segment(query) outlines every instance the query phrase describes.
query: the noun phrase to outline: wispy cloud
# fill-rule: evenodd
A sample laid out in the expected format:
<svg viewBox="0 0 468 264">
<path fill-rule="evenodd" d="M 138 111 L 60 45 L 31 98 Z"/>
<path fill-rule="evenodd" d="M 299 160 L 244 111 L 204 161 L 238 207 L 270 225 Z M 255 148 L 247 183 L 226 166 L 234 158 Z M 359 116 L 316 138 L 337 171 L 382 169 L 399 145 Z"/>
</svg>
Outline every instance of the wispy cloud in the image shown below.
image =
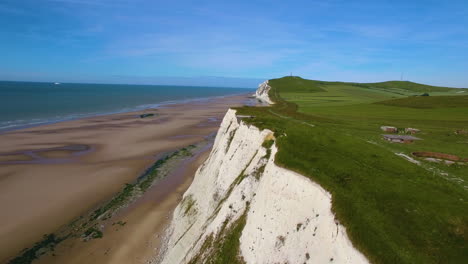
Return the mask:
<svg viewBox="0 0 468 264">
<path fill-rule="evenodd" d="M 75 4 L 82 5 L 101 6 L 120 6 L 132 3 L 129 1 L 109 0 L 46 0 L 46 1 L 64 4 Z"/>
<path fill-rule="evenodd" d="M 24 15 L 29 13 L 24 9 L 16 7 L 13 6 L 0 3 L 0 13 L 4 13 L 16 15 Z"/>
<path fill-rule="evenodd" d="M 402 36 L 407 32 L 403 25 L 380 25 L 358 24 L 346 24 L 336 29 L 336 30 L 365 37 L 372 38 L 376 38 L 393 39 L 398 38 Z"/>
</svg>

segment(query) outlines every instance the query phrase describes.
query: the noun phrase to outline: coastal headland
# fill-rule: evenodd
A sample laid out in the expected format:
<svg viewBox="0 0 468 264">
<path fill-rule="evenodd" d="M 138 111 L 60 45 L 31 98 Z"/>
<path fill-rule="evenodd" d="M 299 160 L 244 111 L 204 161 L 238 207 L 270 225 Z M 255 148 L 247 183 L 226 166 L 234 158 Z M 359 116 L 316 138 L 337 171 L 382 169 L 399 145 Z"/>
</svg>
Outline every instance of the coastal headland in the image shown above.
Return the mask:
<svg viewBox="0 0 468 264">
<path fill-rule="evenodd" d="M 94 117 L 23 129 L 0 134 L 0 208 L 3 212 L 0 227 L 0 262 L 4 262 L 20 253 L 22 249 L 32 246 L 46 234 L 51 234 L 76 218 L 109 200 L 127 184 L 132 182 L 165 153 L 177 150 L 202 141 L 217 130 L 222 118 L 229 107 L 240 106 L 248 100 L 247 95 L 239 95 L 182 104 L 175 104 L 142 111 Z M 159 195 L 152 190 L 145 195 L 143 201 L 115 217 L 124 219 L 119 223 L 124 223 L 107 237 L 90 241 L 65 241 L 62 246 L 57 247 L 55 256 L 46 256 L 38 262 L 50 263 L 54 261 L 72 263 L 70 259 L 75 259 L 76 263 L 107 263 L 118 259 L 124 263 L 136 263 L 141 261 L 145 251 L 148 255 L 158 246 L 147 242 L 161 231 L 165 221 L 177 204 L 180 196 L 190 184 L 191 178 L 199 164 L 205 159 L 210 146 L 200 149 L 189 159 L 185 159 L 172 174 L 177 174 L 180 180 L 175 183 L 165 185 L 165 195 Z M 127 243 L 124 250 L 117 242 L 122 239 L 136 243 Z M 140 238 L 132 240 L 137 234 Z"/>
</svg>

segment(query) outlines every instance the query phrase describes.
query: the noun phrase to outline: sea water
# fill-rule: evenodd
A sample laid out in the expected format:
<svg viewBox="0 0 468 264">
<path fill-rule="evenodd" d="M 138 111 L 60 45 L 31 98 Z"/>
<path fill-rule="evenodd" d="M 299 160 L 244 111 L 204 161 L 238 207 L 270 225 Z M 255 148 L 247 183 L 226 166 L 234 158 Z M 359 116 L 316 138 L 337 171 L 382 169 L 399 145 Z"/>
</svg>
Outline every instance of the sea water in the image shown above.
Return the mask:
<svg viewBox="0 0 468 264">
<path fill-rule="evenodd" d="M 151 85 L 129 85 L 60 83 L 12 82 L 0 81 L 0 131 L 6 131 L 44 124 L 57 122 L 92 116 L 133 111 L 156 107 L 167 104 L 185 102 L 223 96 L 248 93 L 254 89 L 214 87 L 202 87 Z"/>
</svg>

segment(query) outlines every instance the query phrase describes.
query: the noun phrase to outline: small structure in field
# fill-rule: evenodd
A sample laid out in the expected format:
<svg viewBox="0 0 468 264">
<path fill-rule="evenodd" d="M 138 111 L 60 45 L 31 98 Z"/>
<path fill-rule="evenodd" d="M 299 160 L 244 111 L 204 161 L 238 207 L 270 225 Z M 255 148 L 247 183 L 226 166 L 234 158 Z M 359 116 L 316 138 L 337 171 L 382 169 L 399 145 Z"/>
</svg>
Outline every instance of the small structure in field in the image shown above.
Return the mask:
<svg viewBox="0 0 468 264">
<path fill-rule="evenodd" d="M 414 142 L 416 140 L 420 140 L 422 139 L 412 136 L 406 135 L 402 135 L 384 134 L 386 135 L 382 135 L 384 139 L 394 143 L 406 143 L 406 144 Z"/>
<path fill-rule="evenodd" d="M 380 129 L 386 132 L 397 133 L 398 131 L 399 130 L 395 127 L 391 126 L 383 126 L 379 127 L 382 128 Z"/>
<path fill-rule="evenodd" d="M 405 133 L 414 134 L 418 133 L 419 131 L 420 133 L 420 130 L 415 128 L 405 128 Z"/>
</svg>

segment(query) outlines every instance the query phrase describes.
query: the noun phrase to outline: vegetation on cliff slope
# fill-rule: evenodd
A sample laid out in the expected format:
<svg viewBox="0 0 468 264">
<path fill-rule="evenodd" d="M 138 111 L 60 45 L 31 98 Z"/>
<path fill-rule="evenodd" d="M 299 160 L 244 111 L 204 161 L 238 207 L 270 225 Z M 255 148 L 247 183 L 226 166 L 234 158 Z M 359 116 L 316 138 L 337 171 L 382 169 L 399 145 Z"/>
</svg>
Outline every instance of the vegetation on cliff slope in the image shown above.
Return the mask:
<svg viewBox="0 0 468 264">
<path fill-rule="evenodd" d="M 420 166 L 394 154 L 403 153 L 409 156 L 416 151 L 436 151 L 468 158 L 468 135 L 454 132 L 468 130 L 468 105 L 451 106 L 452 101 L 435 95 L 460 95 L 460 90 L 426 87 L 419 85 L 405 87 L 403 82 L 394 87 L 392 83 L 378 84 L 363 84 L 309 81 L 296 77 L 285 78 L 270 80 L 270 98 L 277 103 L 270 107 L 245 107 L 237 109 L 239 114 L 256 116 L 246 121 L 258 127 L 274 130 L 279 151 L 276 156 L 276 163 L 307 176 L 317 182 L 333 195 L 333 208 L 338 220 L 345 226 L 354 245 L 374 263 L 466 263 L 468 257 L 468 165 L 435 163 L 419 159 Z M 416 136 L 424 139 L 411 144 L 394 144 L 382 139 L 381 125 L 391 125 L 399 128 L 412 127 L 422 130 Z M 387 100 L 415 95 L 415 90 L 419 93 L 426 88 L 433 89 L 429 97 L 417 97 L 416 101 L 428 99 L 437 107 L 421 109 L 407 106 L 403 101 L 396 103 Z M 453 97 L 457 102 L 464 97 Z"/>
<path fill-rule="evenodd" d="M 198 253 L 187 263 L 192 264 L 223 264 L 227 263 L 232 264 L 246 264 L 240 253 L 240 237 L 245 226 L 248 208 L 247 204 L 247 208 L 239 218 L 228 226 L 230 219 L 226 219 L 220 229 L 217 235 L 210 234 L 205 240 Z"/>
</svg>

